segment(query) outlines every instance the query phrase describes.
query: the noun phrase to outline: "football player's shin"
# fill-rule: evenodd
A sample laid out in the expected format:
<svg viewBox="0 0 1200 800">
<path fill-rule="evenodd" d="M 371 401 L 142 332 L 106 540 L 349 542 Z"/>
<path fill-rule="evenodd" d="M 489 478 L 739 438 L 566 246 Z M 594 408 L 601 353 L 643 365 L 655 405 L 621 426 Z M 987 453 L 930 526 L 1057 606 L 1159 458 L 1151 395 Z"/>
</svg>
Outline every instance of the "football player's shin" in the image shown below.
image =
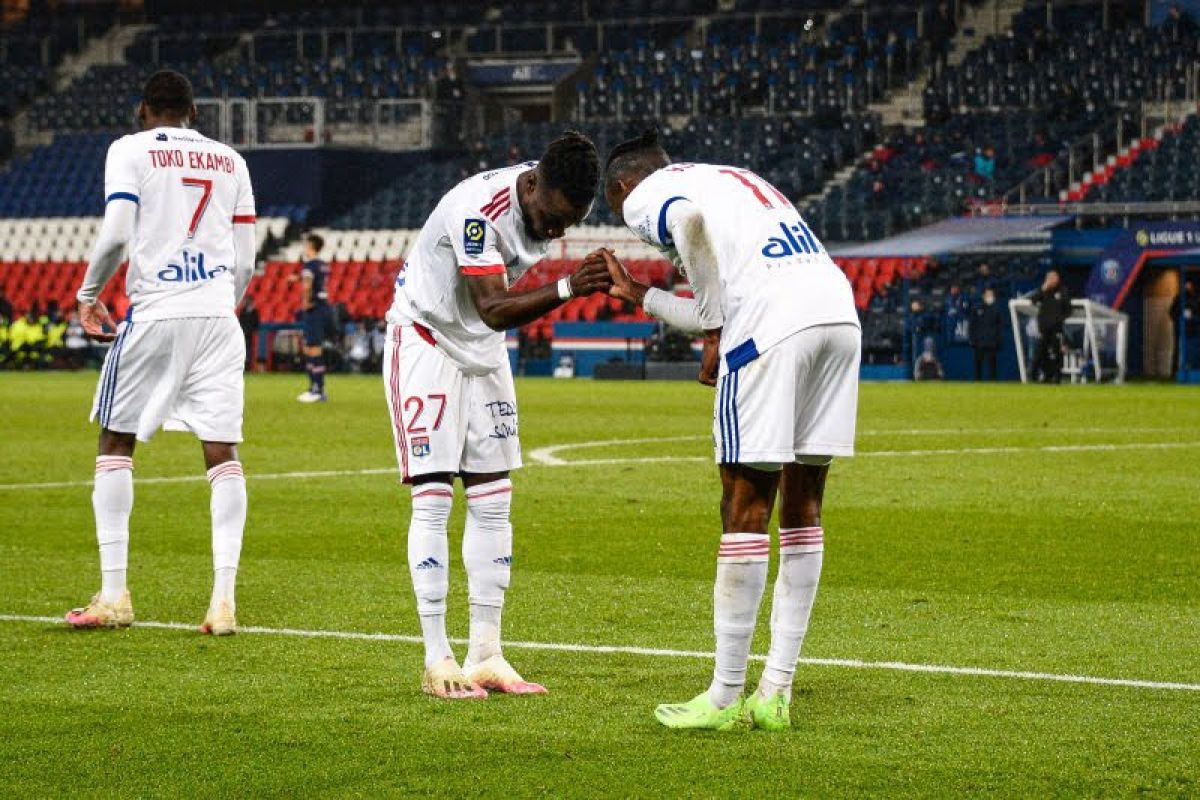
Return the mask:
<svg viewBox="0 0 1200 800">
<path fill-rule="evenodd" d="M 247 511 L 247 497 L 245 476 L 240 461 L 230 460 L 217 465 L 208 471 L 207 476 L 211 486 L 210 510 L 212 525 L 212 545 L 214 576 L 213 592 L 210 607 L 215 608 L 222 602 L 234 603 L 236 576 L 239 562 Z"/>
<path fill-rule="evenodd" d="M 739 697 L 745 684 L 747 663 L 758 610 L 766 582 L 769 550 L 769 536 L 765 533 L 726 533 L 721 538 L 714 591 L 714 628 L 716 636 L 716 663 L 709 696 L 716 708 L 726 708 Z"/>
<path fill-rule="evenodd" d="M 463 557 L 468 577 L 470 612 L 470 637 L 466 664 L 478 664 L 501 653 L 500 630 L 501 612 L 510 578 L 512 549 L 512 529 L 510 519 L 512 485 L 509 479 L 501 479 L 468 488 L 466 524 L 463 542 Z"/>
<path fill-rule="evenodd" d="M 774 589 L 771 618 L 771 643 L 760 689 L 760 693 L 782 693 L 790 696 L 793 674 L 807 628 L 818 586 L 823 560 L 823 529 L 819 527 L 780 529 L 780 567 Z"/>
<path fill-rule="evenodd" d="M 412 487 L 412 512 L 408 536 L 408 561 L 426 650 L 425 663 L 427 669 L 452 655 L 446 632 L 445 619 L 448 588 L 448 549 L 447 526 L 453 500 L 453 490 L 451 484 L 427 482 Z"/>
<path fill-rule="evenodd" d="M 117 603 L 126 591 L 127 556 L 129 539 L 129 522 L 134 498 L 132 457 L 107 455 L 97 456 L 94 487 L 92 496 L 102 573 L 101 599 L 108 603 Z"/>
</svg>

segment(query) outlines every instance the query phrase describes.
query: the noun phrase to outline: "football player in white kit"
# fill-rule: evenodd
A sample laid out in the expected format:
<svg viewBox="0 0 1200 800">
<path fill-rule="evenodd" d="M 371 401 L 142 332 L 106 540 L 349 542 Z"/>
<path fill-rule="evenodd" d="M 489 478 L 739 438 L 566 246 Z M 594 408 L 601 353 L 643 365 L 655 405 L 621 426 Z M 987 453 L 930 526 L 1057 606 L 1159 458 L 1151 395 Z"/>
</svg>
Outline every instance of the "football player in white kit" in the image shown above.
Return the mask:
<svg viewBox="0 0 1200 800">
<path fill-rule="evenodd" d="M 135 617 L 126 584 L 129 521 L 133 504 L 133 454 L 136 441 L 148 441 L 158 428 L 192 431 L 201 441 L 211 492 L 214 589 L 201 631 L 220 636 L 236 632 L 234 589 L 247 508 L 246 485 L 236 446 L 242 440 L 244 339 L 234 312 L 253 274 L 255 205 L 247 164 L 236 151 L 187 128 L 196 115 L 191 84 L 180 73 L 163 70 L 149 77 L 137 112 L 143 131 L 117 139 L 110 147 L 105 168 L 106 214 L 77 298 L 82 326 L 94 340 L 115 341 L 104 362 L 91 415 L 101 425 L 93 498 L 103 584 L 88 606 L 67 613 L 67 623 L 77 628 L 126 627 Z M 117 328 L 98 296 L 117 269 L 128 244 L 126 288 L 130 301 L 129 312 Z"/>
<path fill-rule="evenodd" d="M 444 196 L 423 227 L 397 278 L 384 355 L 383 375 L 402 480 L 411 484 L 412 508 L 408 538 L 408 560 L 425 646 L 424 692 L 446 699 L 485 698 L 488 690 L 525 694 L 545 692 L 543 686 L 525 681 L 504 658 L 500 644 L 500 620 L 512 559 L 510 471 L 521 466 L 517 406 L 504 332 L 532 321 L 572 298 L 610 289 L 611 279 L 605 263 L 595 261 L 556 283 L 522 291 L 508 287 L 547 253 L 549 242 L 583 220 L 593 205 L 599 177 L 598 155 L 590 139 L 570 131 L 549 145 L 541 160 L 489 171 L 464 180 Z M 462 477 L 467 506 L 462 552 L 468 579 L 470 625 L 468 653 L 461 669 L 448 643 L 445 621 L 449 557 L 447 530 L 455 475 Z"/>
<path fill-rule="evenodd" d="M 831 458 L 853 455 L 861 332 L 849 283 L 791 203 L 777 189 L 747 169 L 707 164 L 672 164 L 652 131 L 613 149 L 605 169 L 605 191 L 610 206 L 641 239 L 665 252 L 690 280 L 695 299 L 686 299 L 634 282 L 610 250 L 589 255 L 584 264 L 605 260 L 613 274 L 613 295 L 640 304 L 650 315 L 705 336 L 699 381 L 718 388 L 712 431 L 722 484 L 721 512 L 723 531 L 718 551 L 714 599 L 716 663 L 711 687 L 687 703 L 659 705 L 655 717 L 667 727 L 728 729 L 747 724 L 773 731 L 788 727 L 792 679 L 815 596 L 823 558 L 822 499 Z M 780 496 L 779 568 L 772 605 L 770 650 L 758 690 L 743 699 L 750 645 L 767 576 L 770 542 L 768 526 L 778 492 Z"/>
</svg>

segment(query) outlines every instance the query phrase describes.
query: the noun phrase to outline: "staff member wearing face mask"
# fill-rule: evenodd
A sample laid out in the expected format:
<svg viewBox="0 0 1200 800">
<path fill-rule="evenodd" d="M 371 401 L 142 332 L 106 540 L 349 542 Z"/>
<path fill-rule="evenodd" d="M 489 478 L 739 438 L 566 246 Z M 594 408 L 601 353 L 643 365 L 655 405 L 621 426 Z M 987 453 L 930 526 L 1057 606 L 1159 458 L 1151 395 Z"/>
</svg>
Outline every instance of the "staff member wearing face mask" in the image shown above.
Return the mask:
<svg viewBox="0 0 1200 800">
<path fill-rule="evenodd" d="M 972 310 L 969 326 L 969 340 L 974 352 L 975 381 L 983 380 L 984 367 L 986 363 L 990 376 L 987 380 L 997 380 L 997 358 L 1003 335 L 1003 320 L 997 304 L 994 289 L 988 288 L 983 291 L 983 302 Z"/>
</svg>

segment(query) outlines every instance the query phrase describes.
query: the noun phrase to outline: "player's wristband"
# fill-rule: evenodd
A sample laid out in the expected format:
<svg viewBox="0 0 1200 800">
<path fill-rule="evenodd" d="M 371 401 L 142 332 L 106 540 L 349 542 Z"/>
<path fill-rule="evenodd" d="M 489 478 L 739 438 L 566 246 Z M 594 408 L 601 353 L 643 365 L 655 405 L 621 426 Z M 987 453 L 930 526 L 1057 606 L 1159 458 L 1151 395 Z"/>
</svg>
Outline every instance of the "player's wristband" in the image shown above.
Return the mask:
<svg viewBox="0 0 1200 800">
<path fill-rule="evenodd" d="M 569 277 L 563 277 L 558 280 L 557 285 L 558 295 L 561 300 L 568 300 L 573 297 L 573 293 Z"/>
</svg>

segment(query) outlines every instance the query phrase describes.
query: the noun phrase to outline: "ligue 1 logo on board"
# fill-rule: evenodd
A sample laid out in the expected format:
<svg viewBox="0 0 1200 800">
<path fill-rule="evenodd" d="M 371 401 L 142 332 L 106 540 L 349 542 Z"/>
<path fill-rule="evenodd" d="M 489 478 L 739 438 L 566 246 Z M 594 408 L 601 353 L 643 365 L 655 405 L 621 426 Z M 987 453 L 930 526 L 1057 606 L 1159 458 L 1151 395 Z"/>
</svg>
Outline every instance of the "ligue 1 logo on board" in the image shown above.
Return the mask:
<svg viewBox="0 0 1200 800">
<path fill-rule="evenodd" d="M 1114 259 L 1108 259 L 1103 262 L 1101 266 L 1102 272 L 1102 277 L 1105 283 L 1109 285 L 1115 285 L 1119 282 L 1121 270 L 1120 262 Z"/>
<path fill-rule="evenodd" d="M 1141 247 L 1145 247 L 1149 244 L 1150 238 L 1148 232 L 1145 230 L 1138 230 L 1135 235 L 1135 242 Z"/>
</svg>

